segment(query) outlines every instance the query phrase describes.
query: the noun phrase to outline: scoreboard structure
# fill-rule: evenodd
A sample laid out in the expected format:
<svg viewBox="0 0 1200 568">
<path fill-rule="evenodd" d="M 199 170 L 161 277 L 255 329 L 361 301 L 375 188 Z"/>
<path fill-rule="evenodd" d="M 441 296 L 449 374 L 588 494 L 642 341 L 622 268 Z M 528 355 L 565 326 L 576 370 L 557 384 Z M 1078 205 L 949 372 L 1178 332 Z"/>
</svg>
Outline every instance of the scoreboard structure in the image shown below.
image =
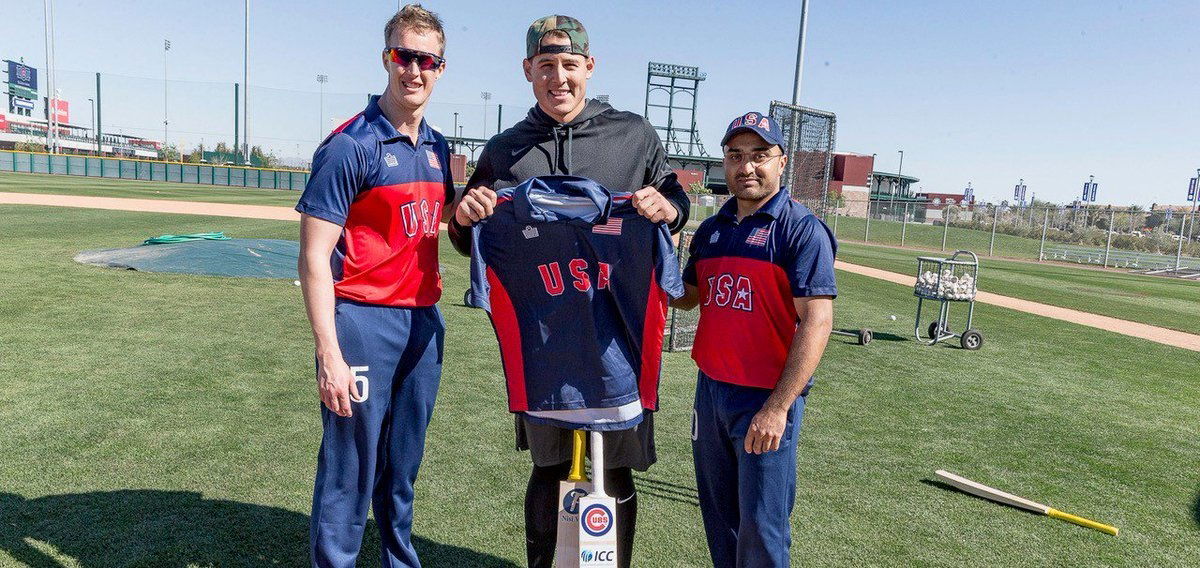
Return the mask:
<svg viewBox="0 0 1200 568">
<path fill-rule="evenodd" d="M 8 96 L 8 112 L 20 116 L 31 116 L 38 96 L 37 69 L 19 62 L 4 60 L 7 72 L 6 89 Z"/>
</svg>

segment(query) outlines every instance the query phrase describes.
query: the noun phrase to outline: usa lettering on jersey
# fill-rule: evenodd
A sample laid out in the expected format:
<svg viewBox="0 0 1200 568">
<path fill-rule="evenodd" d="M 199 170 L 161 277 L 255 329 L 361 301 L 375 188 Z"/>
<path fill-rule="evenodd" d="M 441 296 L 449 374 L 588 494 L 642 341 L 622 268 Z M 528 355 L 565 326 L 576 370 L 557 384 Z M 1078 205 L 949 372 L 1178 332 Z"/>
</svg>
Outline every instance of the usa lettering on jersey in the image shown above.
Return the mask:
<svg viewBox="0 0 1200 568">
<path fill-rule="evenodd" d="M 442 203 L 436 200 L 431 203 L 427 198 L 419 201 L 411 201 L 400 206 L 401 215 L 406 236 L 413 238 L 420 232 L 427 236 L 436 236 L 440 228 L 441 211 Z"/>
<path fill-rule="evenodd" d="M 746 276 L 728 273 L 723 273 L 719 275 L 709 276 L 707 280 L 708 290 L 703 306 L 709 306 L 714 305 L 749 312 L 753 312 L 753 287 L 752 280 Z"/>
<path fill-rule="evenodd" d="M 538 269 L 547 294 L 554 296 L 560 296 L 565 290 L 562 272 L 558 261 L 540 265 Z M 573 279 L 572 287 L 579 292 L 586 292 L 592 289 L 591 280 L 588 270 L 589 264 L 585 259 L 575 258 L 568 263 L 570 273 Z M 610 263 L 598 262 L 596 274 L 596 288 L 601 290 L 608 289 L 610 281 L 611 267 Z"/>
</svg>

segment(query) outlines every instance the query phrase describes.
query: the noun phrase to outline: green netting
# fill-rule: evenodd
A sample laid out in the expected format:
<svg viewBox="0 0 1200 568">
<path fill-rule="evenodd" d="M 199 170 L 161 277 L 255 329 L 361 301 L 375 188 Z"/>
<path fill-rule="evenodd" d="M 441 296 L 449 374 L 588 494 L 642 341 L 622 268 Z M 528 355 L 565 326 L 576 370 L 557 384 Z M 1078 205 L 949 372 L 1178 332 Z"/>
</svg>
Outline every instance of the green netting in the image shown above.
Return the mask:
<svg viewBox="0 0 1200 568">
<path fill-rule="evenodd" d="M 299 243 L 295 241 L 270 239 L 240 239 L 210 240 L 204 239 L 167 244 L 146 245 L 128 248 L 84 251 L 75 256 L 74 261 L 86 264 L 141 271 L 239 277 L 298 279 L 297 264 Z"/>
</svg>

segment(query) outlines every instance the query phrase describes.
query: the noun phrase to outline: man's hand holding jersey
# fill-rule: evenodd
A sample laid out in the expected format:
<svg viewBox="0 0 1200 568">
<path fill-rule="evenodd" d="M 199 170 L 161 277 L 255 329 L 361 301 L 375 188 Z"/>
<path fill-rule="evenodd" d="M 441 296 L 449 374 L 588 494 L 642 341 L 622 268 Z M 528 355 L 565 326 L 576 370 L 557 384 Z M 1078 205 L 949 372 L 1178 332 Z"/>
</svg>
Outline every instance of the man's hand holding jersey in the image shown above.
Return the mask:
<svg viewBox="0 0 1200 568">
<path fill-rule="evenodd" d="M 496 193 L 488 187 L 480 186 L 466 190 L 455 212 L 455 218 L 459 225 L 466 227 L 490 217 L 494 212 L 497 200 Z M 673 223 L 679 214 L 674 205 L 653 186 L 646 186 L 633 193 L 631 199 L 635 209 L 639 214 L 652 222 Z"/>
<path fill-rule="evenodd" d="M 455 213 L 455 218 L 459 225 L 467 227 L 491 216 L 497 203 L 497 194 L 491 189 L 484 186 L 469 188 L 461 199 Z"/>
<path fill-rule="evenodd" d="M 678 212 L 673 204 L 653 186 L 646 186 L 633 193 L 631 200 L 637 212 L 642 216 L 655 223 L 661 222 L 672 223 L 678 216 Z"/>
</svg>

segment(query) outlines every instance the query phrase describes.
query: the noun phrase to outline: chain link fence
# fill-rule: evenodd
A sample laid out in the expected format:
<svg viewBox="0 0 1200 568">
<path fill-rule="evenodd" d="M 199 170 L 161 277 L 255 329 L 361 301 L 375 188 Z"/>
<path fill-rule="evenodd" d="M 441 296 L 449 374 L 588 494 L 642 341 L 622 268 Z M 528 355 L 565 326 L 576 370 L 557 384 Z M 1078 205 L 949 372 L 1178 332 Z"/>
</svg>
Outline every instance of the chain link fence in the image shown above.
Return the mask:
<svg viewBox="0 0 1200 568">
<path fill-rule="evenodd" d="M 786 144 L 785 151 L 789 158 L 783 176 L 783 184 L 789 188 L 793 198 L 807 206 L 819 217 L 824 219 L 828 213 L 829 182 L 833 164 L 832 159 L 836 138 L 836 114 L 776 101 L 772 101 L 769 113 L 773 128 L 781 129 Z"/>
<path fill-rule="evenodd" d="M 869 201 L 867 217 L 834 215 L 826 220 L 840 240 L 945 251 L 963 249 L 990 256 L 1021 259 L 1061 261 L 1145 271 L 1194 271 L 1200 274 L 1200 229 L 1195 226 L 1200 215 L 1191 210 L 1158 208 L 1153 209 L 1039 204 L 1021 207 L 1002 204 L 954 205 L 883 200 Z"/>
<path fill-rule="evenodd" d="M 682 310 L 671 307 L 668 331 L 669 335 L 666 343 L 668 351 L 673 352 L 688 350 L 692 349 L 699 320 L 699 308 L 688 310 Z M 677 248 L 681 270 L 686 265 L 689 255 L 689 248 L 695 232 L 690 230 L 680 232 Z"/>
</svg>

